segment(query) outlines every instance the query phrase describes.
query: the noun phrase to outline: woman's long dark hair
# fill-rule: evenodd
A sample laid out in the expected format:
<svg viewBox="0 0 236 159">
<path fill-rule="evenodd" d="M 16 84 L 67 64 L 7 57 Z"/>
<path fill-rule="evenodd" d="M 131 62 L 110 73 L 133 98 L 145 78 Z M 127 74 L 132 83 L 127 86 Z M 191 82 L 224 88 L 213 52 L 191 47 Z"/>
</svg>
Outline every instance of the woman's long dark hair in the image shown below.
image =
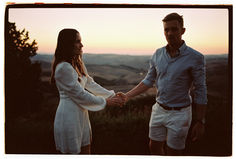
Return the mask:
<svg viewBox="0 0 236 159">
<path fill-rule="evenodd" d="M 57 42 L 57 46 L 55 51 L 54 58 L 52 64 L 51 83 L 55 83 L 55 78 L 54 78 L 56 66 L 61 62 L 66 62 L 70 63 L 77 72 L 80 77 L 83 75 L 86 76 L 86 75 L 82 59 L 82 54 L 78 54 L 74 52 L 74 46 L 76 39 L 77 33 L 79 33 L 77 30 L 73 29 L 64 29 L 62 30 L 61 30 L 58 36 Z M 80 78 L 77 79 L 80 81 Z"/>
</svg>

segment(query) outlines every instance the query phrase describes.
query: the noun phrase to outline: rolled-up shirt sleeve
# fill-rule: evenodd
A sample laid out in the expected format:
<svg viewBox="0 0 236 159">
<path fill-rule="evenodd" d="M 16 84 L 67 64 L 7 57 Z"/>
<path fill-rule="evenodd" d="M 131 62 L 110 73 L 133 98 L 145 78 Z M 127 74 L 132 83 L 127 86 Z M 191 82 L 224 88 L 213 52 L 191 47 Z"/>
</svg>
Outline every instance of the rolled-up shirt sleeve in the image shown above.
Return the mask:
<svg viewBox="0 0 236 159">
<path fill-rule="evenodd" d="M 149 65 L 150 63 L 150 66 L 148 70 L 147 74 L 143 80 L 142 81 L 143 83 L 149 87 L 153 87 L 154 84 L 156 79 L 157 74 L 156 71 L 155 65 L 153 61 L 153 58 L 154 60 L 156 54 L 154 54 L 150 60 Z"/>
<path fill-rule="evenodd" d="M 192 70 L 193 83 L 194 89 L 194 102 L 197 104 L 202 104 L 206 105 L 207 103 L 207 95 L 206 78 L 206 63 L 203 55 L 198 57 L 194 66 Z"/>
<path fill-rule="evenodd" d="M 81 85 L 78 80 L 78 75 L 77 73 L 72 66 L 68 63 L 64 63 L 64 64 L 57 67 L 60 67 L 56 69 L 55 76 L 56 83 L 60 89 L 61 89 L 66 93 L 69 98 L 79 106 L 85 109 L 92 111 L 97 111 L 101 110 L 105 108 L 106 102 L 105 98 L 100 96 L 96 96 L 89 92 L 84 89 Z"/>
</svg>

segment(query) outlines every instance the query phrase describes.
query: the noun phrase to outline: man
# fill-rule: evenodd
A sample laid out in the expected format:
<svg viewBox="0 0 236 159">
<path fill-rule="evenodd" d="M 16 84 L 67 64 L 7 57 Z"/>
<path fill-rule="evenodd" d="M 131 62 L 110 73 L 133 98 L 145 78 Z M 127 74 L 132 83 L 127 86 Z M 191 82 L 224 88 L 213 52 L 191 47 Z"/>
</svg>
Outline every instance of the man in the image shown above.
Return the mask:
<svg viewBox="0 0 236 159">
<path fill-rule="evenodd" d="M 183 24 L 183 17 L 175 13 L 171 13 L 163 19 L 164 32 L 168 45 L 159 49 L 158 49 L 152 57 L 150 61 L 150 67 L 146 76 L 137 86 L 125 94 L 127 100 L 146 91 L 155 84 L 157 91 L 156 103 L 152 106 L 152 112 L 149 125 L 150 150 L 151 154 L 162 155 L 182 155 L 185 146 L 185 142 L 192 119 L 192 110 L 191 106 L 192 100 L 189 92 L 192 87 L 194 88 L 194 98 L 193 100 L 196 105 L 196 115 L 197 121 L 194 125 L 191 133 L 192 140 L 194 141 L 200 138 L 204 132 L 204 119 L 206 110 L 207 98 L 205 78 L 205 63 L 204 56 L 200 53 L 186 45 L 184 40 L 181 39 L 185 31 Z M 164 145 L 166 145 L 166 151 L 164 151 Z"/>
</svg>

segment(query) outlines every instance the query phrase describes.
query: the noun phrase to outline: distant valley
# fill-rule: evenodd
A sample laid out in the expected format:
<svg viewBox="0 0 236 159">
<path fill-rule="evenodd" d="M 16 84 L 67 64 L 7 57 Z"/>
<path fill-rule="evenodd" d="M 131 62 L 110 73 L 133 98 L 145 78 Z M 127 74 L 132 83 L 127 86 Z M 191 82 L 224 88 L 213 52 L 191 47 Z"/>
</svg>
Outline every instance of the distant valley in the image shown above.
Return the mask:
<svg viewBox="0 0 236 159">
<path fill-rule="evenodd" d="M 152 56 L 137 56 L 125 55 L 103 54 L 84 54 L 83 59 L 87 68 L 89 75 L 93 77 L 95 81 L 109 89 L 113 89 L 117 91 L 127 91 L 140 82 L 145 76 L 149 67 L 149 60 Z M 208 93 L 216 96 L 220 96 L 221 94 L 226 95 L 228 90 L 227 83 L 229 75 L 228 56 L 229 55 L 225 54 L 220 55 L 205 55 L 206 61 L 207 82 L 208 88 Z M 51 64 L 53 57 L 52 55 L 38 54 L 32 58 L 32 61 L 37 61 L 41 63 L 42 71 L 42 81 L 49 81 L 50 76 L 51 72 Z"/>
</svg>

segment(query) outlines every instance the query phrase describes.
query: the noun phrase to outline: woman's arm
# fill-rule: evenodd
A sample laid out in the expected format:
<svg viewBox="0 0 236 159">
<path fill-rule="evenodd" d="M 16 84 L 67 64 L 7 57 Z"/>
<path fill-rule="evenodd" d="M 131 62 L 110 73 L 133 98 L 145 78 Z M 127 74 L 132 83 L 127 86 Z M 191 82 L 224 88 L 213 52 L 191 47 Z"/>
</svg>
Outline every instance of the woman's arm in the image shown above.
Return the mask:
<svg viewBox="0 0 236 159">
<path fill-rule="evenodd" d="M 78 75 L 77 73 L 72 66 L 68 63 L 65 62 L 57 66 L 57 68 L 55 72 L 55 78 L 57 86 L 69 96 L 78 106 L 82 107 L 91 111 L 96 111 L 104 109 L 107 103 L 106 102 L 105 98 L 100 96 L 96 96 L 91 93 L 87 91 L 82 87 L 78 81 Z"/>
<path fill-rule="evenodd" d="M 85 85 L 85 88 L 90 92 L 97 96 L 101 96 L 105 98 L 111 97 L 115 96 L 115 92 L 112 90 L 108 90 L 105 88 L 101 86 L 93 80 L 94 79 L 87 74 L 87 81 Z"/>
</svg>

